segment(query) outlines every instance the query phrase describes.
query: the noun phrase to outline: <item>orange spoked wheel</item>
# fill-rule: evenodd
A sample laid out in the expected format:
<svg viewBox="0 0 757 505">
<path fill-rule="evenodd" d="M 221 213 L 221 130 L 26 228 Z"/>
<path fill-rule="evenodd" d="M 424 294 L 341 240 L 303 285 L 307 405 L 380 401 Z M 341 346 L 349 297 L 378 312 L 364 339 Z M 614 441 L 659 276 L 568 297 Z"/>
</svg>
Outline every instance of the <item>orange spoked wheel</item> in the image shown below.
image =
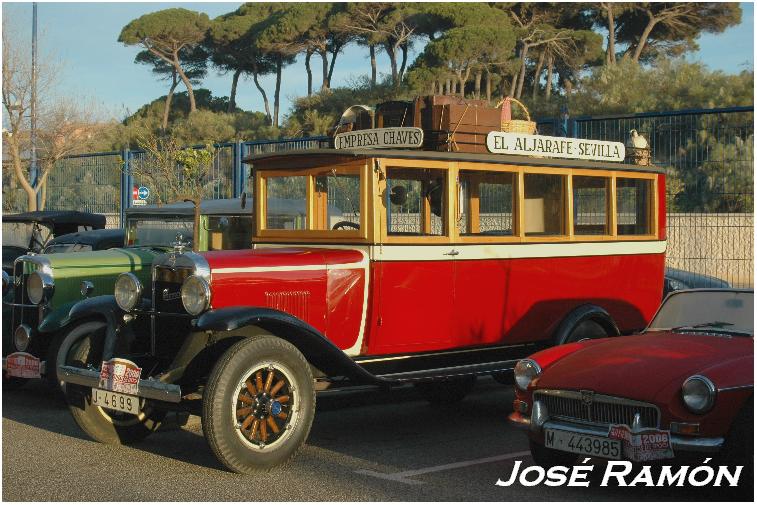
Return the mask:
<svg viewBox="0 0 757 505">
<path fill-rule="evenodd" d="M 290 381 L 286 374 L 272 364 L 255 371 L 246 379 L 237 396 L 236 415 L 239 431 L 251 442 L 263 446 L 269 443 L 273 443 L 281 437 L 288 428 L 294 402 L 294 392 Z"/>
<path fill-rule="evenodd" d="M 315 411 L 315 398 L 314 381 L 309 363 L 298 349 L 284 339 L 269 335 L 246 338 L 231 346 L 217 362 L 208 379 L 203 396 L 202 424 L 205 436 L 216 457 L 230 470 L 241 473 L 252 473 L 282 466 L 289 462 L 308 437 Z"/>
</svg>

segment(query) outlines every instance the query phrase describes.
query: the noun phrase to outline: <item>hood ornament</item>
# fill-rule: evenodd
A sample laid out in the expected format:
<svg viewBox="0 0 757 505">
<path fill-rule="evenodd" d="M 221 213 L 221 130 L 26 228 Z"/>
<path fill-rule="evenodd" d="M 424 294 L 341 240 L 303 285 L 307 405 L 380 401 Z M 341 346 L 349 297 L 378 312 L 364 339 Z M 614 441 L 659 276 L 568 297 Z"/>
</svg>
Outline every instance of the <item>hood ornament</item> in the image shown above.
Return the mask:
<svg viewBox="0 0 757 505">
<path fill-rule="evenodd" d="M 174 249 L 171 256 L 175 263 L 175 257 L 174 253 L 182 254 L 184 249 L 190 245 L 190 241 L 188 240 L 185 241 L 182 233 L 177 233 L 176 238 L 175 236 L 175 241 L 170 244 Z"/>
</svg>

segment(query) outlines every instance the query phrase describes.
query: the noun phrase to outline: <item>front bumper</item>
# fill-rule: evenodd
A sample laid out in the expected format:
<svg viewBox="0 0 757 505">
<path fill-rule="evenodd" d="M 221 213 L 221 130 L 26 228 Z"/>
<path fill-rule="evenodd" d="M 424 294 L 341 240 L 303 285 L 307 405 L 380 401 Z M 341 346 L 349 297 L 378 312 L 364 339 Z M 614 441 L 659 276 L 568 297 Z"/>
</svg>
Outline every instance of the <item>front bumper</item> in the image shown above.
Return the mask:
<svg viewBox="0 0 757 505">
<path fill-rule="evenodd" d="M 670 440 L 674 451 L 706 453 L 718 453 L 723 447 L 726 440 L 722 437 L 698 437 L 684 436 L 671 433 Z M 567 421 L 557 420 L 548 420 L 542 425 L 541 429 L 555 429 L 583 434 L 603 437 L 607 437 L 608 433 L 607 428 L 601 426 L 572 423 Z M 513 412 L 508 416 L 508 420 L 511 425 L 519 429 L 526 430 L 531 430 L 531 418 L 518 412 Z"/>
<path fill-rule="evenodd" d="M 137 396 L 160 401 L 172 403 L 177 403 L 181 402 L 182 397 L 180 385 L 170 384 L 151 379 L 140 379 L 138 383 Z M 99 388 L 100 378 L 100 371 L 92 369 L 86 369 L 64 365 L 58 367 L 58 377 L 60 381 L 92 388 Z"/>
</svg>

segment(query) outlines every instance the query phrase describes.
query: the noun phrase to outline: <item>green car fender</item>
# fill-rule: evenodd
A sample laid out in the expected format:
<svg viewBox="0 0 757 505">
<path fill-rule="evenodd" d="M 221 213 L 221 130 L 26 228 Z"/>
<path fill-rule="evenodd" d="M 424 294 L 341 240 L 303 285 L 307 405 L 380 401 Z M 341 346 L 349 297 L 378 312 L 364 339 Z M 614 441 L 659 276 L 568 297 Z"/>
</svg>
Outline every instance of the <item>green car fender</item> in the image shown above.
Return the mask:
<svg viewBox="0 0 757 505">
<path fill-rule="evenodd" d="M 58 306 L 45 316 L 38 326 L 38 333 L 51 333 L 59 330 L 68 324 L 69 320 L 69 315 L 71 308 L 80 300 L 72 300 Z"/>
</svg>

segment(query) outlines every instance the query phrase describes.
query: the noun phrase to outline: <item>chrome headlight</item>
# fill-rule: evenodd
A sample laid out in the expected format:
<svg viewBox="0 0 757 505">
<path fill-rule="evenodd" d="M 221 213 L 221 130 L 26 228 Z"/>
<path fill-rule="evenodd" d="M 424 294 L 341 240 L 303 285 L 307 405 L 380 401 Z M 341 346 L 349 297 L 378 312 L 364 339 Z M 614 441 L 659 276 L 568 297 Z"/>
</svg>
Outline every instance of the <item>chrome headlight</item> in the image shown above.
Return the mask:
<svg viewBox="0 0 757 505">
<path fill-rule="evenodd" d="M 514 375 L 516 386 L 521 390 L 526 391 L 531 381 L 537 378 L 542 373 L 542 369 L 534 360 L 528 359 L 523 359 L 517 363 L 514 369 Z"/>
<path fill-rule="evenodd" d="M 143 288 L 141 283 L 137 277 L 132 273 L 122 273 L 117 278 L 114 289 L 114 295 L 117 303 L 120 308 L 127 312 L 131 311 L 139 302 L 141 298 Z"/>
<path fill-rule="evenodd" d="M 2 293 L 4 296 L 7 292 L 9 288 L 11 283 L 11 279 L 8 273 L 4 270 L 3 269 L 2 276 Z"/>
<path fill-rule="evenodd" d="M 26 351 L 29 346 L 32 336 L 32 332 L 31 328 L 26 324 L 20 324 L 16 329 L 14 333 L 14 343 L 15 347 L 18 351 L 22 352 Z"/>
<path fill-rule="evenodd" d="M 695 375 L 690 377 L 683 383 L 682 390 L 682 398 L 685 405 L 691 412 L 698 414 L 703 414 L 709 411 L 714 406 L 716 394 L 716 389 L 711 380 L 704 376 L 700 375 Z"/>
<path fill-rule="evenodd" d="M 37 305 L 48 300 L 52 297 L 54 290 L 54 282 L 52 276 L 44 272 L 36 271 L 28 276 L 26 285 L 28 298 L 32 304 Z"/>
<path fill-rule="evenodd" d="M 193 275 L 184 280 L 181 290 L 181 297 L 184 308 L 191 315 L 198 315 L 208 308 L 210 303 L 210 288 L 207 282 L 203 278 Z"/>
</svg>

